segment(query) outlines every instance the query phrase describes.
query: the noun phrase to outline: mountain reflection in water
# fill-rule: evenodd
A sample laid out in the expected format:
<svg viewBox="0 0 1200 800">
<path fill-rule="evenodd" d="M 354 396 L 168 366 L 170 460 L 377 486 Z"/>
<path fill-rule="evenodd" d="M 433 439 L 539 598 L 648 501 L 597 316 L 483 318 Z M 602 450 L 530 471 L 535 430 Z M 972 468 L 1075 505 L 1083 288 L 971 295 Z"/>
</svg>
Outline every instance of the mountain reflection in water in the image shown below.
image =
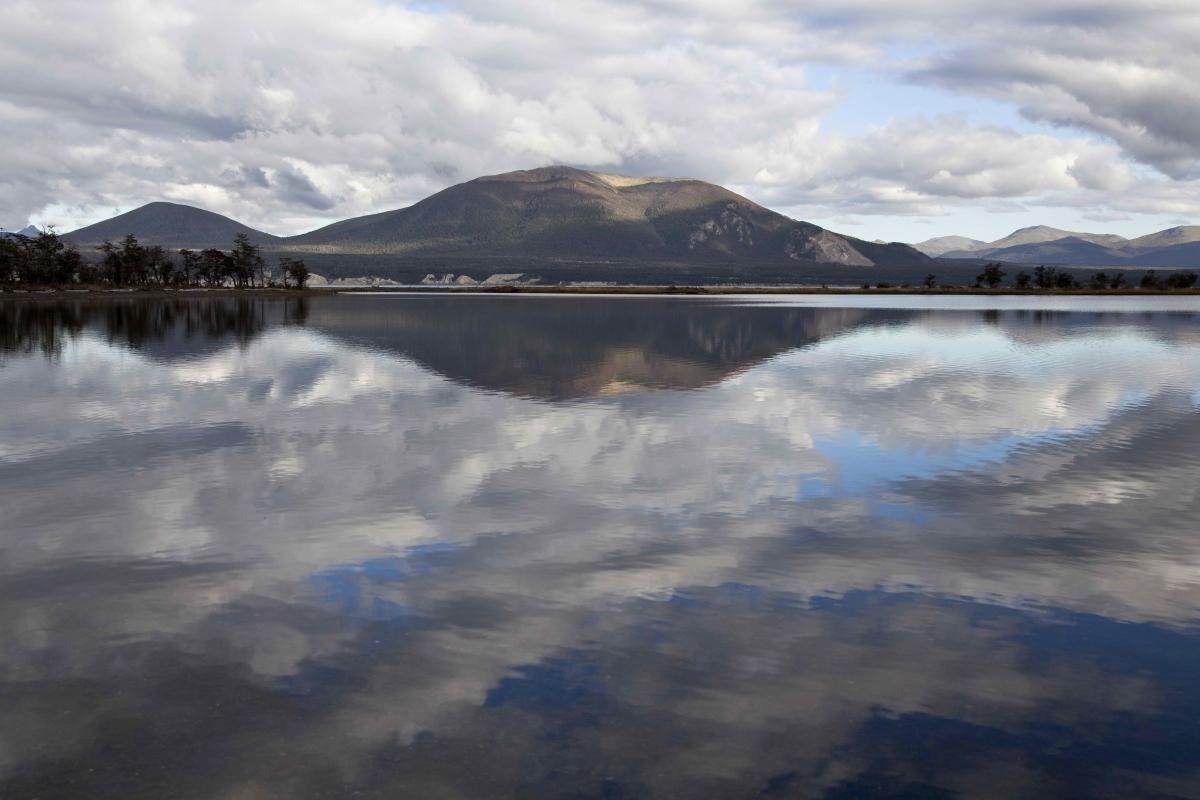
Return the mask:
<svg viewBox="0 0 1200 800">
<path fill-rule="evenodd" d="M 967 311 L 861 300 L 631 299 L 527 297 L 345 296 L 311 299 L 0 299 L 0 798 L 637 797 L 1200 797 L 1200 538 L 1200 310 L 1151 299 L 1100 312 L 1089 298 Z"/>
</svg>

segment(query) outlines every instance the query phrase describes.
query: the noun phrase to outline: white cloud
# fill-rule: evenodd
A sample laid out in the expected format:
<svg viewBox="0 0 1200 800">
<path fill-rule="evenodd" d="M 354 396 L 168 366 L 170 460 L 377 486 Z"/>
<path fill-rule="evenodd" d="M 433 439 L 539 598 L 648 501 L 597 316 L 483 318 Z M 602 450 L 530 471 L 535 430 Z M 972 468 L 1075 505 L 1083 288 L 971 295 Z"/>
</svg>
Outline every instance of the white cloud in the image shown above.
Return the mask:
<svg viewBox="0 0 1200 800">
<path fill-rule="evenodd" d="M 1193 3 L 1169 2 L 1066 4 L 1059 14 L 1017 15 L 993 21 L 986 39 L 972 37 L 940 54 L 912 65 L 912 77 L 966 93 L 987 95 L 1017 104 L 1024 115 L 1033 120 L 1087 130 L 1117 143 L 1132 157 L 1178 179 L 1200 176 L 1200 94 L 1192 77 L 1200 70 L 1200 57 L 1193 46 L 1200 31 L 1200 9 Z"/>
<path fill-rule="evenodd" d="M 1006 203 L 1125 208 L 1145 200 L 1145 208 L 1184 216 L 1200 212 L 1193 182 L 1200 146 L 1200 104 L 1188 76 L 1200 70 L 1192 47 L 1200 14 L 1190 3 L 1018 2 L 910 2 L 901 21 L 883 0 L 805 3 L 632 0 L 546 4 L 461 0 L 437 6 L 357 0 L 340 3 L 214 0 L 201 10 L 185 2 L 55 0 L 9 4 L 0 34 L 0 73 L 18 77 L 0 89 L 0 222 L 12 226 L 30 217 L 71 227 L 157 198 L 199 203 L 274 232 L 291 233 L 334 219 L 410 203 L 458 179 L 556 161 L 626 171 L 690 175 L 728 184 L 763 202 L 823 215 L 938 215 L 952 208 L 987 208 Z M 1010 104 L 1037 124 L 1016 126 L 888 104 L 888 82 L 904 79 Z M 879 116 L 850 131 L 825 123 L 849 92 L 878 93 Z M 882 83 L 876 87 L 840 82 L 828 89 L 810 77 L 812 64 L 873 67 Z"/>
</svg>

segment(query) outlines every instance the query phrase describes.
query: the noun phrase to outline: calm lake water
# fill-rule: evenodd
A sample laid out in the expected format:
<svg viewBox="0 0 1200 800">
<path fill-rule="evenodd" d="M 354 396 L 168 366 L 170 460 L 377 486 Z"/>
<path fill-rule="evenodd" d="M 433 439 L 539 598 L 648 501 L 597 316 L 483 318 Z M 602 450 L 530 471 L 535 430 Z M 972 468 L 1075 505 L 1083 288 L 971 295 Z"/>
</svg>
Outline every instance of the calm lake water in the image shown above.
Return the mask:
<svg viewBox="0 0 1200 800">
<path fill-rule="evenodd" d="M 0 798 L 860 798 L 1200 797 L 1200 301 L 1188 299 L 454 297 L 381 295 L 311 299 L 0 299 Z"/>
</svg>

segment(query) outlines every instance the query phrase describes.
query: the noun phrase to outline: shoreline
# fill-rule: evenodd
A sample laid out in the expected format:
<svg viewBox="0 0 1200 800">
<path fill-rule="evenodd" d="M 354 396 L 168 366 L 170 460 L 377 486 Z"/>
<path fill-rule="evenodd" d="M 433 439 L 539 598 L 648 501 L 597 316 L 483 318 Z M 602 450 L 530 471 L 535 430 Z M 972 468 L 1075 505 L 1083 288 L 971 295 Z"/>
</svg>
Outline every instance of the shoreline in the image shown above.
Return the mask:
<svg viewBox="0 0 1200 800">
<path fill-rule="evenodd" d="M 792 286 L 591 286 L 500 285 L 491 287 L 473 286 L 324 286 L 299 289 L 259 288 L 239 289 L 223 288 L 168 289 L 164 288 L 127 289 L 89 288 L 0 289 L 0 301 L 45 298 L 175 298 L 198 297 L 266 298 L 273 297 L 303 298 L 345 294 L 442 294 L 446 295 L 537 294 L 630 296 L 670 295 L 675 296 L 767 295 L 1004 296 L 1026 297 L 1049 296 L 1103 296 L 1107 297 L 1200 296 L 1200 287 L 1185 289 L 1143 289 L 1134 287 L 1118 289 L 1035 289 L 952 287 L 931 289 L 908 287 L 879 288 Z"/>
<path fill-rule="evenodd" d="M 945 296 L 962 295 L 1049 296 L 1053 295 L 1154 296 L 1200 295 L 1200 288 L 1181 290 L 1131 288 L 1114 290 L 1098 289 L 1036 289 L 1032 290 L 972 288 L 967 287 L 926 289 L 922 288 L 877 288 L 789 286 L 771 287 L 697 286 L 560 287 L 531 285 L 526 286 L 468 287 L 447 287 L 439 291 L 447 293 L 492 294 L 518 293 L 533 294 L 655 295 L 879 295 Z M 384 292 L 388 289 L 374 288 L 356 291 Z M 411 292 L 408 288 L 399 288 L 392 291 Z"/>
</svg>

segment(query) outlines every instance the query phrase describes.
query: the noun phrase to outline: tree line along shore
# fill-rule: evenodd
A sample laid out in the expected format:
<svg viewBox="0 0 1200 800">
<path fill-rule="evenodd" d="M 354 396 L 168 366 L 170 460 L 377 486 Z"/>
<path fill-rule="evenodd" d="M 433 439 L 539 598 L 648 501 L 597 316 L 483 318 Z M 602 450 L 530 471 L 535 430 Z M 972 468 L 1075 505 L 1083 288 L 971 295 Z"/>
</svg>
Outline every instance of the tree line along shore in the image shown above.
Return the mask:
<svg viewBox="0 0 1200 800">
<path fill-rule="evenodd" d="M 7 288 L 61 288 L 84 287 L 111 288 L 233 288 L 238 289 L 305 288 L 311 274 L 302 258 L 281 256 L 273 266 L 268 264 L 260 249 L 244 234 L 237 234 L 228 250 L 213 248 L 195 250 L 184 248 L 173 252 L 157 245 L 145 246 L 131 233 L 118 243 L 106 241 L 98 248 L 98 259 L 86 260 L 78 249 L 65 243 L 53 230 L 45 230 L 33 237 L 13 233 L 0 238 L 0 286 Z"/>
<path fill-rule="evenodd" d="M 0 238 L 0 290 L 19 291 L 88 289 L 105 290 L 168 290 L 191 289 L 228 290 L 282 289 L 317 291 L 308 286 L 310 271 L 302 258 L 281 255 L 270 265 L 259 248 L 244 234 L 237 234 L 228 250 L 216 248 L 169 250 L 158 245 L 145 246 L 131 233 L 117 243 L 106 241 L 98 247 L 95 260 L 85 259 L 78 249 L 64 242 L 53 230 L 42 230 L 36 237 L 9 233 Z M 942 283 L 935 274 L 928 274 L 920 284 L 877 282 L 859 286 L 767 285 L 730 284 L 726 285 L 573 285 L 569 282 L 490 286 L 425 287 L 424 291 L 461 292 L 543 292 L 654 294 L 677 293 L 845 293 L 876 292 L 997 293 L 1020 292 L 1125 294 L 1195 292 L 1199 277 L 1193 270 L 1142 271 L 1132 280 L 1122 272 L 1099 271 L 1081 279 L 1079 271 L 1042 266 L 1010 272 L 1015 267 L 997 262 L 986 264 L 971 284 Z M 335 291 L 379 291 L 389 287 L 341 287 Z"/>
</svg>

